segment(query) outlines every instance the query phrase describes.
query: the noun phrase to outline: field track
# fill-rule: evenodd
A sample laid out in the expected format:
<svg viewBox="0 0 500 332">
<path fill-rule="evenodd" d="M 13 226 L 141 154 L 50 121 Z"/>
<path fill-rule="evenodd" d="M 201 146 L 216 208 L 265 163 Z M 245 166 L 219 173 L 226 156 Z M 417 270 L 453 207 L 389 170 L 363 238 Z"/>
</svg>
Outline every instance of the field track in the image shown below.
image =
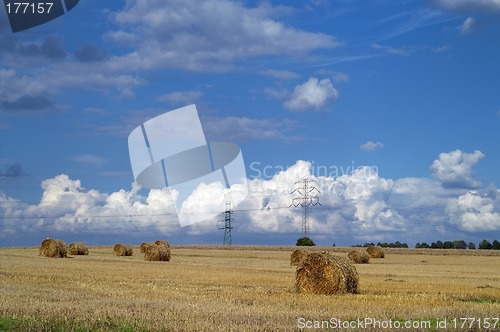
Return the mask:
<svg viewBox="0 0 500 332">
<path fill-rule="evenodd" d="M 339 319 L 343 321 L 371 318 L 381 321 L 413 322 L 428 321 L 431 328 L 400 329 L 406 331 L 417 330 L 428 331 L 469 330 L 500 331 L 500 321 L 494 329 L 480 328 L 476 320 L 469 329 L 454 329 L 451 322 L 454 318 L 461 325 L 460 318 L 498 318 L 500 314 L 500 251 L 475 250 L 385 249 L 385 259 L 371 259 L 369 264 L 356 265 L 359 276 L 359 294 L 327 296 L 297 294 L 294 289 L 295 267 L 290 267 L 290 253 L 298 247 L 270 246 L 173 246 L 171 262 L 145 262 L 136 245 L 132 257 L 117 257 L 112 254 L 112 247 L 91 247 L 89 256 L 71 256 L 67 258 L 43 258 L 38 256 L 38 248 L 0 248 L 0 331 L 255 331 L 297 331 L 301 323 Z M 315 247 L 309 250 L 328 250 L 340 255 L 346 255 L 352 248 Z M 438 329 L 438 323 L 447 319 L 447 329 Z M 365 326 L 361 331 L 381 331 L 373 326 Z"/>
</svg>

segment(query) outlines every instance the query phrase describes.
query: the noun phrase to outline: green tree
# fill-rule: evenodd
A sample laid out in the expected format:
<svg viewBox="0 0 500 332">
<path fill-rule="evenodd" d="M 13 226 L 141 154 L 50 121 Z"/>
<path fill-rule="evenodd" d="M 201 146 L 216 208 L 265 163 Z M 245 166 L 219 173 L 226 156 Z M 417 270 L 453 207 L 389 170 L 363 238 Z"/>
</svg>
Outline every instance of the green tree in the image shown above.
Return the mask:
<svg viewBox="0 0 500 332">
<path fill-rule="evenodd" d="M 439 240 L 435 242 L 434 241 L 431 245 L 431 248 L 436 249 L 442 249 L 443 247 L 443 242 Z"/>
<path fill-rule="evenodd" d="M 477 249 L 476 248 L 475 244 L 472 242 L 471 241 L 468 245 L 468 249 L 473 250 Z"/>
<path fill-rule="evenodd" d="M 310 238 L 306 237 L 302 237 L 298 239 L 296 243 L 296 246 L 315 246 L 315 244 Z"/>
<path fill-rule="evenodd" d="M 492 249 L 492 245 L 488 240 L 484 239 L 484 240 L 480 242 L 478 248 L 481 249 Z"/>
<path fill-rule="evenodd" d="M 457 240 L 453 242 L 454 248 L 455 249 L 466 249 L 467 247 L 467 245 L 465 241 L 461 240 Z"/>
<path fill-rule="evenodd" d="M 408 245 L 406 243 L 402 243 L 399 241 L 397 241 L 394 243 L 396 248 L 408 248 Z"/>
<path fill-rule="evenodd" d="M 454 246 L 453 242 L 449 241 L 445 241 L 443 244 L 443 248 L 446 249 L 453 249 L 454 247 Z"/>
<path fill-rule="evenodd" d="M 496 250 L 500 250 L 500 242 L 498 240 L 494 240 L 492 243 L 492 249 Z"/>
</svg>

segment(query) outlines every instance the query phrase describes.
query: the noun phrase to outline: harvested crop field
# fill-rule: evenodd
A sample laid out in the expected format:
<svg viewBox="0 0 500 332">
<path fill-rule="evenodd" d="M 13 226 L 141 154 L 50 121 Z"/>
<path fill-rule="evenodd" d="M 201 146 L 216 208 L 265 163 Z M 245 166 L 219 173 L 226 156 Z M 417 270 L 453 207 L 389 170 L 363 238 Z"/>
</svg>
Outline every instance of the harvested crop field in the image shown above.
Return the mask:
<svg viewBox="0 0 500 332">
<path fill-rule="evenodd" d="M 114 256 L 111 247 L 90 247 L 90 255 L 58 259 L 40 257 L 38 248 L 16 248 L 0 249 L 0 330 L 15 331 L 61 331 L 74 330 L 99 331 L 292 331 L 322 323 L 324 329 L 341 330 L 328 324 L 339 319 L 346 322 L 358 319 L 373 318 L 383 325 L 385 321 L 418 324 L 429 324 L 430 328 L 404 328 L 400 330 L 454 330 L 452 320 L 461 325 L 460 319 L 468 317 L 498 319 L 500 311 L 500 253 L 493 251 L 456 251 L 384 249 L 386 258 L 371 261 L 367 264 L 355 265 L 359 275 L 358 294 L 317 295 L 297 293 L 295 289 L 295 266 L 290 266 L 290 254 L 298 247 L 259 247 L 171 246 L 171 262 L 145 261 L 142 254 L 131 256 Z M 315 251 L 328 250 L 345 257 L 352 248 L 335 248 L 317 247 Z M 363 326 L 362 331 L 380 331 L 376 326 Z M 438 325 L 447 318 L 447 329 L 438 329 Z M 470 330 L 480 330 L 476 322 Z M 496 328 L 491 330 L 500 330 L 499 321 Z"/>
</svg>

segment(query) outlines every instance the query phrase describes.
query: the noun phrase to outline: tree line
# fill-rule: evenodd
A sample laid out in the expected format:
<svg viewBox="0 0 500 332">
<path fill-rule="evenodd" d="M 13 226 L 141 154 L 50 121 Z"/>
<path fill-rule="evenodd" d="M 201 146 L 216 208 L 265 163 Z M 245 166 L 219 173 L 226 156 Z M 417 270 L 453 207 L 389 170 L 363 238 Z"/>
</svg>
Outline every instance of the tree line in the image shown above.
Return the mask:
<svg viewBox="0 0 500 332">
<path fill-rule="evenodd" d="M 416 244 L 415 248 L 421 248 L 444 249 L 483 249 L 490 250 L 488 249 L 496 250 L 500 250 L 500 242 L 496 239 L 491 242 L 485 239 L 478 243 L 477 247 L 472 241 L 467 244 L 464 240 L 446 241 L 443 242 L 441 241 L 432 242 L 429 246 L 429 244 L 425 242 Z"/>
<path fill-rule="evenodd" d="M 397 241 L 393 243 L 389 243 L 385 242 L 384 243 L 378 242 L 377 244 L 373 243 L 365 243 L 362 245 L 354 245 L 351 247 L 361 247 L 378 246 L 384 248 L 408 248 L 408 247 L 407 243 L 402 243 L 398 241 Z"/>
<path fill-rule="evenodd" d="M 430 244 L 426 242 L 416 243 L 415 248 L 445 249 L 471 249 L 500 250 L 500 242 L 496 239 L 491 242 L 484 238 L 477 246 L 472 242 L 467 243 L 463 240 L 447 241 L 443 241 L 445 242 L 439 240 Z M 385 248 L 408 248 L 408 244 L 397 241 L 393 243 L 383 242 L 385 243 L 378 242 L 377 244 L 373 243 L 367 243 L 355 245 L 351 247 L 358 247 L 379 246 Z"/>
</svg>

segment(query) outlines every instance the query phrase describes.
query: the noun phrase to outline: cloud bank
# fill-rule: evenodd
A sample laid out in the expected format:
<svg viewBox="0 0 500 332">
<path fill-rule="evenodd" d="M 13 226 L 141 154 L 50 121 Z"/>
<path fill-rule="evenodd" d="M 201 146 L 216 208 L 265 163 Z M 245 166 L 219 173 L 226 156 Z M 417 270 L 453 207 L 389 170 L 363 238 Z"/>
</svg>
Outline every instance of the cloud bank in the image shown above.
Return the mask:
<svg viewBox="0 0 500 332">
<path fill-rule="evenodd" d="M 479 183 L 471 177 L 471 167 L 484 156 L 479 150 L 471 154 L 458 150 L 440 154 L 431 167 L 433 178 L 411 178 L 389 179 L 380 176 L 376 168 L 365 166 L 348 169 L 343 174 L 314 176 L 314 165 L 305 161 L 299 161 L 268 179 L 256 178 L 249 181 L 249 194 L 246 200 L 234 209 L 240 240 L 256 236 L 267 237 L 272 244 L 273 236 L 285 234 L 294 238 L 300 235 L 302 224 L 302 212 L 300 208 L 290 208 L 291 199 L 290 192 L 297 180 L 306 177 L 315 180 L 322 206 L 311 208 L 310 221 L 310 230 L 313 237 L 325 241 L 335 240 L 346 245 L 368 241 L 432 241 L 437 236 L 455 237 L 480 236 L 481 232 L 500 231 L 500 192 L 495 188 L 470 190 L 471 186 L 478 187 Z M 130 190 L 121 190 L 109 194 L 83 187 L 79 180 L 70 179 L 67 175 L 62 174 L 42 182 L 43 196 L 38 204 L 27 204 L 0 193 L 0 236 L 2 240 L 33 236 L 39 238 L 51 234 L 70 234 L 84 237 L 94 235 L 109 236 L 116 235 L 129 236 L 141 234 L 160 234 L 170 238 L 182 239 L 189 243 L 189 236 L 211 235 L 217 234 L 219 224 L 216 218 L 184 228 L 179 227 L 174 206 L 168 189 L 154 190 L 144 193 L 134 184 Z M 193 213 L 224 212 L 224 200 L 214 200 L 223 191 L 223 186 L 216 184 L 201 184 L 191 206 L 185 206 Z M 236 195 L 243 188 L 232 188 Z"/>
<path fill-rule="evenodd" d="M 112 90 L 121 98 L 134 98 L 136 89 L 148 84 L 148 72 L 173 69 L 201 72 L 221 72 L 238 68 L 247 60 L 259 58 L 287 58 L 296 61 L 307 61 L 309 56 L 319 50 L 337 48 L 340 44 L 334 36 L 322 33 L 309 32 L 285 23 L 288 15 L 294 10 L 290 7 L 279 6 L 263 3 L 255 6 L 227 0 L 199 1 L 192 0 L 184 1 L 142 0 L 138 1 L 127 1 L 123 8 L 108 14 L 106 25 L 110 28 L 102 34 L 103 45 L 85 42 L 69 52 L 65 50 L 64 40 L 51 36 L 40 38 L 34 34 L 27 37 L 33 40 L 19 40 L 9 32 L 0 34 L 0 55 L 4 68 L 0 68 L 0 112 L 11 115 L 61 110 L 62 106 L 57 104 L 63 92 L 72 89 L 86 89 L 105 94 Z M 201 96 L 195 91 L 190 94 L 185 92 L 174 92 L 158 97 L 177 106 L 188 100 L 192 102 Z M 292 72 L 267 71 L 267 75 L 284 78 L 295 76 Z M 119 54 L 113 54 L 111 50 L 118 48 L 122 50 Z"/>
<path fill-rule="evenodd" d="M 217 71 L 230 69 L 234 63 L 244 59 L 265 56 L 283 56 L 304 57 L 315 49 L 337 47 L 338 43 L 333 36 L 303 31 L 286 25 L 277 19 L 287 14 L 291 9 L 284 6 L 259 5 L 255 7 L 246 7 L 242 3 L 224 0 L 200 1 L 192 0 L 184 1 L 143 0 L 127 2 L 125 8 L 112 16 L 119 28 L 107 33 L 106 38 L 121 45 L 137 47 L 134 51 L 117 60 L 116 66 L 128 66 L 134 68 L 155 68 L 162 67 L 179 68 L 197 71 Z"/>
</svg>

